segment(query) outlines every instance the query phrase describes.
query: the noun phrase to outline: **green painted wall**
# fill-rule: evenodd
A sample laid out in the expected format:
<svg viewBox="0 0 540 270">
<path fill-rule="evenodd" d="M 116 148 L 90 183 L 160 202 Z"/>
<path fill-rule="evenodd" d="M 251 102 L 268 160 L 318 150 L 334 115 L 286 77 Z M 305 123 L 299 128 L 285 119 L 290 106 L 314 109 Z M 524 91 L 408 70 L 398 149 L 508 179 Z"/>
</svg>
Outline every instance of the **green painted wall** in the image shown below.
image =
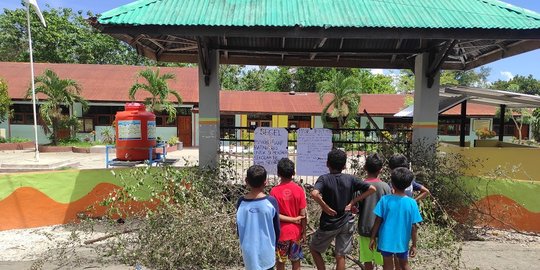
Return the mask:
<svg viewBox="0 0 540 270">
<path fill-rule="evenodd" d="M 526 181 L 508 180 L 481 178 L 475 178 L 467 177 L 463 179 L 464 186 L 471 190 L 481 198 L 491 195 L 503 195 L 513 200 L 521 205 L 528 210 L 536 213 L 540 212 L 540 182 Z"/>
<path fill-rule="evenodd" d="M 11 137 L 14 137 L 27 138 L 33 141 L 34 141 L 34 132 L 33 125 L 17 125 L 13 124 L 12 126 L 11 124 Z M 50 143 L 50 141 L 46 135 L 44 133 L 42 128 L 38 124 L 38 138 L 39 144 L 46 144 Z"/>
</svg>

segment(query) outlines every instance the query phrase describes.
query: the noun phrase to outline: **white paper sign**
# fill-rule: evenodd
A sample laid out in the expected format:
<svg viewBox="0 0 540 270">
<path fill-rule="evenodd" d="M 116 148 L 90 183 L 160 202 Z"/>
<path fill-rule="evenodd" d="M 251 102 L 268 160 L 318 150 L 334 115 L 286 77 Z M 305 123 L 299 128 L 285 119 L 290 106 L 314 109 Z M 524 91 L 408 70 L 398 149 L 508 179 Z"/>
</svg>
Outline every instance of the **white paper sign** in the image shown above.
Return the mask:
<svg viewBox="0 0 540 270">
<path fill-rule="evenodd" d="M 321 128 L 309 129 L 311 128 L 302 128 L 297 130 L 297 148 L 298 152 L 297 161 L 297 168 L 296 175 L 313 176 L 319 176 L 328 173 L 329 171 L 326 165 L 328 152 L 332 149 L 332 130 Z"/>
<path fill-rule="evenodd" d="M 268 174 L 277 174 L 277 164 L 280 159 L 288 157 L 288 131 L 284 128 L 279 128 L 259 127 L 255 129 L 254 142 L 254 164 L 264 166 Z"/>
</svg>

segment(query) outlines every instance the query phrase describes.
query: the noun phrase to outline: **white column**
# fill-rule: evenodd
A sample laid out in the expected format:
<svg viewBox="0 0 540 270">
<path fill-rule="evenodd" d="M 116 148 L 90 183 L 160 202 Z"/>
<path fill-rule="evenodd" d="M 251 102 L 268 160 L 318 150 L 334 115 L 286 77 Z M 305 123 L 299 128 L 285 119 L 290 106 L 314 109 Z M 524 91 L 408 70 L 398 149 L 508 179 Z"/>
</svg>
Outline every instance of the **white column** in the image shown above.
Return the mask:
<svg viewBox="0 0 540 270">
<path fill-rule="evenodd" d="M 208 67 L 211 71 L 209 85 L 206 85 L 201 63 L 199 63 L 199 117 L 198 121 L 199 127 L 199 166 L 202 168 L 209 167 L 213 167 L 217 166 L 219 145 L 219 119 L 220 115 L 219 104 L 219 93 L 220 89 L 219 74 L 219 54 L 214 50 L 210 50 L 208 56 Z"/>
<path fill-rule="evenodd" d="M 438 129 L 439 86 L 440 82 L 440 71 L 436 74 L 433 85 L 428 88 L 428 80 L 426 73 L 429 67 L 429 53 L 424 53 L 416 56 L 415 61 L 415 80 L 414 103 L 413 128 L 413 147 L 416 145 L 431 145 L 437 143 Z"/>
</svg>

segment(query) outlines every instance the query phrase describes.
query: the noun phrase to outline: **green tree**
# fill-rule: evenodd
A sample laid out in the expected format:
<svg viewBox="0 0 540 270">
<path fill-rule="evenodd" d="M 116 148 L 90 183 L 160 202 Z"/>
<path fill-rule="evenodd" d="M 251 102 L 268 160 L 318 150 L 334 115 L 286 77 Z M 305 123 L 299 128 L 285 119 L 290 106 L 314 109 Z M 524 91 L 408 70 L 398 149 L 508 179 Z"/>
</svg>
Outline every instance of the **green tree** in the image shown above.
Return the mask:
<svg viewBox="0 0 540 270">
<path fill-rule="evenodd" d="M 71 79 L 62 79 L 53 71 L 49 69 L 46 69 L 43 74 L 35 78 L 35 94 L 41 93 L 47 96 L 47 99 L 41 103 L 39 109 L 40 115 L 44 122 L 43 128 L 46 134 L 51 134 L 51 140 L 53 145 L 57 145 L 59 137 L 57 136 L 60 129 L 77 127 L 78 123 L 77 118 L 73 116 L 67 116 L 63 111 L 62 106 L 68 106 L 71 112 L 74 103 L 80 103 L 85 111 L 88 106 L 87 102 L 81 95 L 82 90 L 79 84 L 75 81 Z M 29 88 L 25 97 L 28 98 L 32 96 L 32 89 Z"/>
<path fill-rule="evenodd" d="M 1 78 L 0 79 L 0 122 L 3 122 L 10 118 L 11 118 L 13 112 L 10 108 L 12 104 L 11 99 L 9 96 L 7 83 Z"/>
<path fill-rule="evenodd" d="M 33 19 L 31 25 L 34 53 L 34 60 L 38 62 L 61 63 L 102 64 L 122 64 L 129 65 L 156 64 L 138 55 L 132 47 L 107 35 L 100 33 L 88 24 L 81 12 L 77 13 L 68 8 L 58 9 L 48 7 L 43 13 L 47 21 L 47 29 L 42 26 L 36 14 L 32 12 Z M 0 17 L 0 61 L 13 61 L 22 62 L 29 61 L 26 13 L 24 8 L 14 10 L 4 9 Z M 86 16 L 94 16 L 89 12 Z"/>
<path fill-rule="evenodd" d="M 220 78 L 221 88 L 224 90 L 239 90 L 240 88 L 240 81 L 242 77 L 242 70 L 243 70 L 245 66 L 241 65 L 221 65 L 220 68 Z"/>
<path fill-rule="evenodd" d="M 288 67 L 278 67 L 275 69 L 268 69 L 265 75 L 263 85 L 263 91 L 280 92 L 288 92 L 294 90 L 294 85 L 292 73 Z"/>
<path fill-rule="evenodd" d="M 318 89 L 318 83 L 323 81 L 330 80 L 333 75 L 333 69 L 329 68 L 303 67 L 299 67 L 297 68 L 291 68 L 290 70 L 294 86 L 293 90 L 300 92 L 316 92 Z M 340 69 L 340 71 L 344 73 L 348 71 L 345 69 Z M 345 75 L 350 75 L 349 73 Z"/>
<path fill-rule="evenodd" d="M 172 102 L 168 101 L 169 95 L 173 95 L 177 100 L 179 104 L 182 103 L 182 98 L 176 91 L 169 88 L 168 81 L 175 79 L 175 75 L 170 73 L 160 74 L 159 67 L 155 71 L 149 68 L 142 70 L 138 73 L 137 80 L 129 91 L 129 97 L 131 100 L 135 100 L 135 96 L 139 89 L 147 92 L 152 96 L 145 99 L 145 104 L 148 110 L 157 112 L 166 111 L 168 115 L 167 122 L 172 122 L 176 117 L 176 108 Z M 147 83 L 140 83 L 137 81 L 142 77 Z"/>
<path fill-rule="evenodd" d="M 397 91 L 393 85 L 393 81 L 392 77 L 386 75 L 378 74 L 373 74 L 370 70 L 364 69 L 351 69 L 352 73 L 351 76 L 357 78 L 360 83 L 363 93 L 382 94 L 392 94 Z"/>
<path fill-rule="evenodd" d="M 441 71 L 440 84 L 442 86 L 457 86 L 482 87 L 486 87 L 489 85 L 487 80 L 491 72 L 491 69 L 487 67 L 482 67 L 478 69 L 469 70 L 465 71 L 449 71 L 445 70 Z M 399 92 L 404 92 L 408 93 L 413 91 L 415 86 L 415 82 L 414 73 L 409 70 L 401 70 L 399 75 L 399 79 L 397 84 L 397 88 Z"/>
<path fill-rule="evenodd" d="M 523 135 L 522 133 L 522 129 L 525 124 L 530 124 L 534 119 L 531 113 L 531 109 L 525 108 L 506 108 L 505 113 L 505 117 L 504 121 L 507 122 L 510 120 L 513 122 L 518 132 L 518 140 L 521 145 L 522 142 Z M 495 116 L 500 119 L 500 107 L 496 112 Z"/>
<path fill-rule="evenodd" d="M 538 80 L 531 75 L 525 76 L 517 75 L 508 81 L 500 80 L 495 81 L 491 86 L 492 89 L 504 90 L 533 95 L 540 95 L 540 80 Z"/>
<path fill-rule="evenodd" d="M 338 128 L 342 127 L 356 117 L 361 97 L 361 92 L 360 83 L 356 77 L 344 75 L 341 71 L 333 69 L 330 75 L 330 79 L 318 83 L 318 89 L 321 103 L 325 102 L 323 97 L 327 94 L 333 94 L 332 98 L 324 107 L 321 114 L 324 125 L 327 126 L 327 117 L 337 118 L 338 122 Z M 332 109 L 330 114 L 328 111 Z"/>
<path fill-rule="evenodd" d="M 539 142 L 540 140 L 540 108 L 538 108 L 533 111 L 530 123 L 531 124 L 530 128 L 532 129 L 532 134 L 535 141 Z"/>
</svg>

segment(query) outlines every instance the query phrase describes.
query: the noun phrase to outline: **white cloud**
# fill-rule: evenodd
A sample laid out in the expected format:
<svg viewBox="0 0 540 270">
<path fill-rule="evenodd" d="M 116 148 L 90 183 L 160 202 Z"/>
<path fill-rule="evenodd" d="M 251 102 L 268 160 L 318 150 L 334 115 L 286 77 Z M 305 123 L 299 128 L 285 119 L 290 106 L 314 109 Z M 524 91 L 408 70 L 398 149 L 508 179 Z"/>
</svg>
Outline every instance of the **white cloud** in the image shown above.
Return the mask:
<svg viewBox="0 0 540 270">
<path fill-rule="evenodd" d="M 506 80 L 510 80 L 514 78 L 514 76 L 511 72 L 507 71 L 503 71 L 499 73 L 501 74 L 501 76 Z"/>
<path fill-rule="evenodd" d="M 383 75 L 384 73 L 383 69 L 371 69 L 371 73 L 375 75 L 380 74 L 378 75 Z"/>
</svg>

